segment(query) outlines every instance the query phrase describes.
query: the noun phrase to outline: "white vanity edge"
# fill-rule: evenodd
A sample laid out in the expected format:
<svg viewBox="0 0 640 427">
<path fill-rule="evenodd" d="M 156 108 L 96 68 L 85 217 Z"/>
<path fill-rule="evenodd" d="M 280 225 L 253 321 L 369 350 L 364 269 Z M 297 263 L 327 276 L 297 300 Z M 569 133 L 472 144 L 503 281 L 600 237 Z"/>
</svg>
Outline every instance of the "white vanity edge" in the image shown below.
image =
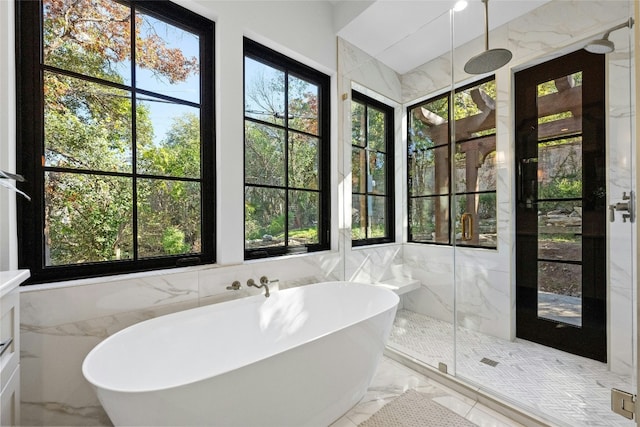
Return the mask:
<svg viewBox="0 0 640 427">
<path fill-rule="evenodd" d="M 13 290 L 30 277 L 30 271 L 26 269 L 21 270 L 0 271 L 0 298 Z"/>
</svg>

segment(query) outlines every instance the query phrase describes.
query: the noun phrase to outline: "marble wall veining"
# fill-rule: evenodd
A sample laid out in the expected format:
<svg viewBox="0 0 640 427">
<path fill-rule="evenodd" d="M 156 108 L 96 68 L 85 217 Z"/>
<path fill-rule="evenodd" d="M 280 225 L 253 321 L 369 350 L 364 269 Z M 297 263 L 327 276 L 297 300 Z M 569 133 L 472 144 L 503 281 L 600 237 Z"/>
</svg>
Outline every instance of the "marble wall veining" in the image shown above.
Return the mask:
<svg viewBox="0 0 640 427">
<path fill-rule="evenodd" d="M 454 317 L 467 328 L 505 339 L 515 339 L 515 229 L 514 196 L 515 168 L 513 164 L 514 140 L 511 129 L 513 124 L 512 77 L 514 72 L 581 48 L 588 40 L 599 37 L 610 28 L 623 22 L 633 15 L 629 1 L 586 2 L 578 0 L 550 1 L 525 15 L 491 31 L 490 38 L 492 47 L 506 47 L 513 52 L 513 59 L 508 65 L 496 71 L 497 95 L 496 103 L 497 137 L 497 198 L 498 244 L 496 250 L 445 247 L 404 243 L 403 251 L 403 274 L 420 279 L 422 288 L 403 297 L 404 308 L 442 320 L 453 321 Z M 631 122 L 635 109 L 631 102 L 631 66 L 630 38 L 627 30 L 610 34 L 617 47 L 615 52 L 607 56 L 607 100 L 609 115 L 607 126 L 607 172 L 609 203 L 620 201 L 624 191 L 628 192 L 635 178 L 631 166 L 635 153 Z M 615 373 L 631 373 L 635 339 L 630 328 L 623 327 L 633 322 L 635 309 L 633 282 L 634 272 L 635 224 L 623 223 L 619 217 L 616 222 L 608 224 L 608 312 L 609 366 Z M 459 86 L 476 80 L 462 70 L 467 59 L 484 49 L 483 38 L 479 38 L 400 76 L 400 98 L 403 107 L 450 90 L 452 80 Z M 366 64 L 367 72 L 378 69 L 375 58 L 368 57 L 344 42 L 341 47 L 339 66 L 346 70 L 361 70 L 354 60 Z M 396 93 L 397 87 L 391 86 L 379 75 L 380 71 L 374 71 L 374 78 L 361 72 L 352 73 L 345 77 L 381 93 Z M 396 140 L 406 142 L 406 136 L 402 135 Z"/>
<path fill-rule="evenodd" d="M 421 288 L 402 297 L 404 308 L 450 322 L 455 318 L 466 328 L 509 340 L 515 336 L 514 218 L 513 183 L 515 179 L 513 156 L 511 80 L 514 71 L 571 50 L 589 38 L 597 36 L 629 14 L 627 1 L 595 2 L 553 1 L 521 18 L 491 32 L 492 44 L 508 47 L 514 54 L 513 62 L 497 72 L 497 160 L 498 248 L 494 250 L 446 247 L 406 243 L 406 188 L 405 184 L 406 154 L 403 115 L 404 106 L 450 86 L 451 56 L 444 56 L 401 76 L 338 37 L 338 66 L 337 95 L 348 106 L 352 82 L 379 94 L 396 106 L 396 194 L 399 198 L 396 210 L 396 244 L 354 248 L 350 245 L 350 147 L 343 137 L 350 134 L 349 111 L 345 107 L 337 118 L 339 132 L 337 177 L 339 197 L 339 250 L 273 260 L 264 260 L 233 265 L 189 268 L 155 273 L 106 278 L 81 283 L 26 287 L 21 294 L 22 332 L 22 421 L 24 425 L 109 425 L 109 421 L 81 372 L 82 361 L 91 348 L 108 336 L 132 324 L 160 315 L 258 293 L 257 289 L 225 290 L 233 280 L 258 279 L 262 274 L 278 281 L 275 287 L 283 288 L 330 280 L 346 280 L 375 282 L 397 277 L 409 277 L 421 281 Z M 617 221 L 609 224 L 609 263 L 609 323 L 610 369 L 624 373 L 632 367 L 634 339 L 621 325 L 633 320 L 633 270 L 634 226 Z M 619 33 L 611 36 L 620 49 L 609 56 L 609 109 L 611 113 L 608 124 L 609 192 L 612 203 L 617 200 L 633 178 L 625 160 L 632 159 L 630 118 L 635 108 L 629 109 L 629 53 Z M 461 71 L 464 60 L 483 49 L 482 40 L 475 40 L 455 51 L 453 67 L 457 82 L 464 83 L 472 79 Z"/>
</svg>

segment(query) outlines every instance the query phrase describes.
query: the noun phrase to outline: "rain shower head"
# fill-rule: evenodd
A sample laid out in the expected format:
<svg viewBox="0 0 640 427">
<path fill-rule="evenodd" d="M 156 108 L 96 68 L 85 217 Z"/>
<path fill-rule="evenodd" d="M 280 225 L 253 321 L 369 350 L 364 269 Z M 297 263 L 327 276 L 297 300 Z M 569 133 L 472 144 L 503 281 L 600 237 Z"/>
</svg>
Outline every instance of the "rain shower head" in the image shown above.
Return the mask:
<svg viewBox="0 0 640 427">
<path fill-rule="evenodd" d="M 629 18 L 629 20 L 623 23 L 608 30 L 604 35 L 602 39 L 598 39 L 590 41 L 584 48 L 586 50 L 591 53 L 600 54 L 605 54 L 613 52 L 615 49 L 615 44 L 608 39 L 611 32 L 612 32 L 625 27 L 632 28 L 634 23 L 633 18 Z"/>
<path fill-rule="evenodd" d="M 488 0 L 482 0 L 485 6 L 485 50 L 479 54 L 474 56 L 468 60 L 464 67 L 464 71 L 469 74 L 482 74 L 497 70 L 509 62 L 512 58 L 512 54 L 509 50 L 501 48 L 489 49 L 488 8 Z"/>
</svg>

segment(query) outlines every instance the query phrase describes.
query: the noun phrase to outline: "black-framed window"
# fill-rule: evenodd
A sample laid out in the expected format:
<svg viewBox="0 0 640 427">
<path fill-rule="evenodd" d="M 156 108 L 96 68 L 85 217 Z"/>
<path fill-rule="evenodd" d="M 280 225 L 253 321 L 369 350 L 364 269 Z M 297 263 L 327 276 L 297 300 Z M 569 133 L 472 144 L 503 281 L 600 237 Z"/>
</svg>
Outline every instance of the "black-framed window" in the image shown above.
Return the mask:
<svg viewBox="0 0 640 427">
<path fill-rule="evenodd" d="M 394 108 L 356 91 L 352 91 L 351 116 L 352 140 L 351 170 L 352 182 L 352 216 L 351 237 L 353 246 L 390 242 L 394 240 L 394 129 Z"/>
<path fill-rule="evenodd" d="M 17 137 L 18 167 L 28 180 L 22 187 L 33 199 L 19 204 L 19 266 L 31 269 L 32 282 L 54 281 L 213 262 L 215 249 L 214 93 L 214 23 L 168 1 L 80 0 L 17 1 Z"/>
<path fill-rule="evenodd" d="M 447 93 L 408 107 L 408 188 L 409 242 L 451 245 L 455 237 L 456 245 L 489 248 L 497 248 L 496 193 L 496 145 L 495 108 L 496 90 L 495 79 L 493 76 L 455 90 L 453 94 Z M 455 138 L 451 137 L 455 130 Z"/>
<path fill-rule="evenodd" d="M 249 259 L 328 249 L 330 242 L 330 192 L 329 77 L 322 73 L 246 38 L 244 42 L 244 104 L 245 258 Z"/>
</svg>

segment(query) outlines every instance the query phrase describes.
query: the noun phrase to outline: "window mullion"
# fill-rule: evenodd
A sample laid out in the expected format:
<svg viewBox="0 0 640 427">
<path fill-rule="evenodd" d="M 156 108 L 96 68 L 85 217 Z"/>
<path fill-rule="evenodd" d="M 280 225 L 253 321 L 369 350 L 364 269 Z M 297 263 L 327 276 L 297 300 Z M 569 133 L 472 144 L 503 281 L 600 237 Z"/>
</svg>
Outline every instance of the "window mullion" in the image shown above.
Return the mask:
<svg viewBox="0 0 640 427">
<path fill-rule="evenodd" d="M 285 143 L 284 157 L 285 169 L 284 208 L 284 248 L 288 251 L 289 243 L 289 190 L 290 184 L 289 179 L 289 146 L 290 142 L 289 127 L 289 73 L 287 69 L 284 73 L 284 121 Z"/>
<path fill-rule="evenodd" d="M 138 226 L 137 191 L 137 97 L 136 89 L 137 85 L 136 76 L 136 12 L 135 5 L 131 4 L 131 41 L 130 41 L 131 55 L 131 127 L 132 179 L 131 187 L 132 189 L 132 231 L 133 259 L 137 261 L 139 257 Z"/>
</svg>

